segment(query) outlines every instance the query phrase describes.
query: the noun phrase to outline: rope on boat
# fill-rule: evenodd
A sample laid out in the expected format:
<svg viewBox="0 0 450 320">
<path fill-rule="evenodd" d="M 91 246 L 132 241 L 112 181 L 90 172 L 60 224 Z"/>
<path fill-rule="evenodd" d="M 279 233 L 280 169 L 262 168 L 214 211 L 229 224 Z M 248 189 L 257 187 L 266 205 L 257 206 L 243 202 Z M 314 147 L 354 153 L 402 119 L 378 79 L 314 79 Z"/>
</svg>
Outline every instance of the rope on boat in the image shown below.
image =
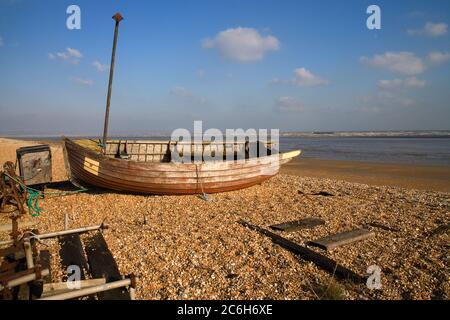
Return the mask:
<svg viewBox="0 0 450 320">
<path fill-rule="evenodd" d="M 43 209 L 39 205 L 39 200 L 46 196 L 50 195 L 54 197 L 62 196 L 79 193 L 87 191 L 89 189 L 83 188 L 72 191 L 44 192 L 27 186 L 21 181 L 13 177 L 7 173 L 5 173 L 6 176 L 14 181 L 20 185 L 24 192 L 28 195 L 27 202 L 27 206 L 32 217 L 39 217 Z"/>
<path fill-rule="evenodd" d="M 197 183 L 198 181 L 200 184 L 201 190 L 201 194 L 199 196 L 202 200 L 207 201 L 209 201 L 209 199 L 208 195 L 204 192 L 203 185 L 203 184 L 199 177 L 199 170 L 198 168 L 199 164 L 195 164 L 196 168 Z M 201 164 L 200 165 L 201 167 Z"/>
</svg>

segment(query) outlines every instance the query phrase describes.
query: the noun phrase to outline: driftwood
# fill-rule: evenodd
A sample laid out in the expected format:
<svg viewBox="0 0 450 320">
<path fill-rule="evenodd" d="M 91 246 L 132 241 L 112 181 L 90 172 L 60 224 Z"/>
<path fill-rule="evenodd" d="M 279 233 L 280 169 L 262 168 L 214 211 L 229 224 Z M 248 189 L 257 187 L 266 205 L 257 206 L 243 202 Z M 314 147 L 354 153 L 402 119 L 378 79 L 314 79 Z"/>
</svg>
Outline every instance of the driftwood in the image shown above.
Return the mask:
<svg viewBox="0 0 450 320">
<path fill-rule="evenodd" d="M 375 222 L 373 223 L 369 223 L 365 225 L 365 227 L 369 227 L 381 229 L 386 231 L 395 232 L 399 232 L 400 230 L 401 229 L 389 227 L 382 224 L 380 224 Z"/>
<path fill-rule="evenodd" d="M 287 232 L 290 232 L 295 231 L 301 229 L 313 228 L 320 225 L 324 225 L 325 221 L 321 219 L 317 218 L 307 218 L 299 220 L 283 223 L 270 226 L 271 229 Z"/>
<path fill-rule="evenodd" d="M 336 234 L 312 241 L 307 244 L 319 247 L 328 251 L 330 251 L 340 246 L 363 240 L 368 238 L 374 235 L 372 231 L 365 229 L 359 229 Z"/>
<path fill-rule="evenodd" d="M 308 196 L 318 196 L 331 197 L 335 196 L 334 194 L 324 191 L 316 192 L 307 194 L 302 191 L 300 190 L 299 189 L 298 194 Z"/>
<path fill-rule="evenodd" d="M 438 227 L 432 231 L 430 232 L 428 236 L 431 237 L 445 233 L 449 231 L 450 229 L 450 224 L 445 224 Z"/>
<path fill-rule="evenodd" d="M 365 277 L 361 276 L 341 265 L 340 265 L 335 261 L 325 256 L 305 247 L 299 245 L 274 233 L 259 227 L 250 224 L 240 219 L 239 223 L 244 226 L 268 237 L 275 243 L 300 257 L 301 259 L 312 262 L 322 269 L 334 275 L 339 279 L 348 280 L 358 284 L 365 283 L 366 279 Z"/>
</svg>

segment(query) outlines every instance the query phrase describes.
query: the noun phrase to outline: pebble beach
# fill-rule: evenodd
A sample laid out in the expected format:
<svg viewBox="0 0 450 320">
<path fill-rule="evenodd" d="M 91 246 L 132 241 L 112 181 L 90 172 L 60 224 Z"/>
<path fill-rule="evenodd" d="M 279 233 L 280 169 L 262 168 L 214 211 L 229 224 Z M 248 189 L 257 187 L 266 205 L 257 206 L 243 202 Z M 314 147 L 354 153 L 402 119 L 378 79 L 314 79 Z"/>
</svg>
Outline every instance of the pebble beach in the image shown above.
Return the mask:
<svg viewBox="0 0 450 320">
<path fill-rule="evenodd" d="M 137 274 L 139 278 L 136 294 L 138 299 L 324 299 L 323 289 L 337 283 L 342 290 L 340 299 L 450 299 L 450 236 L 448 231 L 434 233 L 437 228 L 450 223 L 450 193 L 445 191 L 405 188 L 393 185 L 366 184 L 346 181 L 344 175 L 335 180 L 324 177 L 302 176 L 301 172 L 283 172 L 265 183 L 247 189 L 225 193 L 209 195 L 209 202 L 195 196 L 149 196 L 118 193 L 97 189 L 62 197 L 47 197 L 39 201 L 43 211 L 39 217 L 24 216 L 21 221 L 33 221 L 41 233 L 64 229 L 64 214 L 69 214 L 71 228 L 86 226 L 107 222 L 110 228 L 103 233 L 122 275 Z M 271 225 L 310 217 L 319 218 L 325 221 L 324 225 L 292 232 L 272 231 L 301 245 L 307 246 L 308 242 L 328 235 L 365 227 L 374 232 L 374 236 L 336 249 L 330 252 L 317 248 L 311 248 L 359 274 L 366 275 L 369 267 L 374 265 L 381 268 L 381 289 L 375 289 L 338 280 L 331 274 L 318 268 L 315 264 L 303 260 L 277 245 L 268 238 L 239 224 L 240 219 L 269 230 Z M 15 160 L 15 151 L 18 147 L 40 143 L 8 139 L 0 139 L 0 163 Z M 64 274 L 59 261 L 59 245 L 57 240 L 48 240 L 39 247 L 52 252 L 52 281 L 62 281 Z M 53 181 L 67 181 L 61 147 L 58 142 L 52 142 Z M 0 214 L 0 224 L 8 223 L 8 215 Z M 0 233 L 1 240 L 8 239 L 8 233 Z M 328 195 L 318 195 L 322 191 Z"/>
</svg>

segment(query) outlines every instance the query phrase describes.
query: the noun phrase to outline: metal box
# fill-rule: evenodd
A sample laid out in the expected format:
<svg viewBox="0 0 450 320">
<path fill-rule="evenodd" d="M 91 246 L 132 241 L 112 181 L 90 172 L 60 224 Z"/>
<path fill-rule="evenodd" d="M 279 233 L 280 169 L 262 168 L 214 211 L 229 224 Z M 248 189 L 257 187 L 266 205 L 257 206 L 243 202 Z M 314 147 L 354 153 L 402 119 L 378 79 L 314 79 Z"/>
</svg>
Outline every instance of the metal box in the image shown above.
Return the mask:
<svg viewBox="0 0 450 320">
<path fill-rule="evenodd" d="M 16 150 L 17 161 L 19 166 L 19 170 L 20 176 L 26 185 L 34 185 L 50 183 L 52 180 L 52 173 L 51 150 L 49 145 L 36 145 L 38 146 L 23 147 Z"/>
</svg>

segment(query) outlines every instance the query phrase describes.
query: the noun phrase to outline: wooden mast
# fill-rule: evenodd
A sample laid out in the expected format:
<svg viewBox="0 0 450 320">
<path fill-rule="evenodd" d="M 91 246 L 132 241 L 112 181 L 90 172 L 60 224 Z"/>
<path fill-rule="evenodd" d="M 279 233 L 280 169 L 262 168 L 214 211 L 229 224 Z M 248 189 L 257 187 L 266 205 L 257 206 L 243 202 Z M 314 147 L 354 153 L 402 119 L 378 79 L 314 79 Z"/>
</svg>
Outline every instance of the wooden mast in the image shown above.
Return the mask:
<svg viewBox="0 0 450 320">
<path fill-rule="evenodd" d="M 118 29 L 120 21 L 124 19 L 123 18 L 120 13 L 117 13 L 112 17 L 115 21 L 115 27 L 113 44 L 111 62 L 109 80 L 107 99 L 104 126 L 102 145 L 103 150 L 106 151 L 106 146 L 108 131 L 109 116 L 110 104 L 112 89 L 112 84 L 114 72 L 115 60 L 115 56 L 118 34 Z"/>
</svg>

